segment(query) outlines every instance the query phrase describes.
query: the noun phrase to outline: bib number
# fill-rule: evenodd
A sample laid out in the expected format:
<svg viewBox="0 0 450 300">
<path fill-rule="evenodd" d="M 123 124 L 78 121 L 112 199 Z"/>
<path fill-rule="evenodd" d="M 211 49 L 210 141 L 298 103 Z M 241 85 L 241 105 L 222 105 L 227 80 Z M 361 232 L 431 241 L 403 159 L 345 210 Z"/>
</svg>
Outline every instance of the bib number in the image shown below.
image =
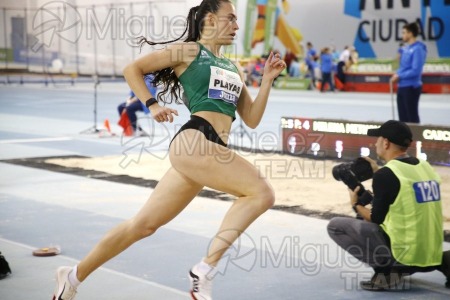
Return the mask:
<svg viewBox="0 0 450 300">
<path fill-rule="evenodd" d="M 230 103 L 236 106 L 239 98 L 242 91 L 243 84 L 239 75 L 238 74 L 215 66 L 211 66 L 211 74 L 208 95 L 209 98 L 214 99 L 221 100 L 225 102 Z"/>
<path fill-rule="evenodd" d="M 417 182 L 413 184 L 414 192 L 415 190 L 416 199 L 417 203 L 425 203 L 435 201 L 440 201 L 441 198 L 440 189 L 439 183 L 436 181 L 425 181 L 421 182 Z"/>
</svg>

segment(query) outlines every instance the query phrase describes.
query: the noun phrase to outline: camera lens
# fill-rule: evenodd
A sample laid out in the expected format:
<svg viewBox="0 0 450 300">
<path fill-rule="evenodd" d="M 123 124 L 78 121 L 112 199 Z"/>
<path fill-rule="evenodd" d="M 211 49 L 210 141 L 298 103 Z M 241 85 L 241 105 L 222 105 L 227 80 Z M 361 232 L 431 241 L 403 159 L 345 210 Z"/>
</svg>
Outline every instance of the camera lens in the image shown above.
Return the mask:
<svg viewBox="0 0 450 300">
<path fill-rule="evenodd" d="M 342 181 L 342 178 L 341 173 L 343 164 L 339 164 L 339 165 L 334 166 L 332 170 L 332 174 L 335 180 L 340 181 Z"/>
</svg>

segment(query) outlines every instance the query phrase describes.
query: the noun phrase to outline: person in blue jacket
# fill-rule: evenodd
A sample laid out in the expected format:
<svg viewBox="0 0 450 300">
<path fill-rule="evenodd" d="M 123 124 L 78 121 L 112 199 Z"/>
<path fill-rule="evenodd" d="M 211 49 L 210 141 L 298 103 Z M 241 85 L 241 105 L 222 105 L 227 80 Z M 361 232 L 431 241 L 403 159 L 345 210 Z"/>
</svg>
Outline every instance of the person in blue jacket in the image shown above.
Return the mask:
<svg viewBox="0 0 450 300">
<path fill-rule="evenodd" d="M 411 23 L 404 26 L 402 32 L 402 39 L 407 44 L 404 48 L 400 60 L 400 66 L 396 73 L 391 78 L 392 83 L 398 82 L 397 102 L 399 117 L 400 121 L 411 123 L 420 123 L 418 108 L 419 100 L 422 89 L 422 82 L 421 77 L 427 54 L 427 49 L 425 44 L 416 40 L 419 33 L 419 27 L 417 23 Z"/>
<path fill-rule="evenodd" d="M 311 80 L 313 89 L 314 89 L 316 80 L 315 76 L 315 72 L 316 62 L 318 58 L 318 56 L 311 42 L 307 42 L 307 48 L 308 50 L 306 54 L 305 61 L 306 65 L 307 65 Z"/>
<path fill-rule="evenodd" d="M 117 109 L 118 109 L 119 116 L 121 115 L 124 109 L 125 109 L 134 132 L 141 131 L 143 130 L 139 127 L 138 128 L 136 112 L 139 111 L 144 112 L 148 115 L 149 111 L 135 95 L 133 91 L 130 91 L 128 99 L 124 102 L 119 105 Z M 157 88 L 153 85 L 154 75 L 152 74 L 148 74 L 144 76 L 144 80 L 148 89 L 152 95 L 157 95 Z"/>
<path fill-rule="evenodd" d="M 321 92 L 323 92 L 325 87 L 326 83 L 328 83 L 331 91 L 334 91 L 334 87 L 332 79 L 333 58 L 331 53 L 330 48 L 326 47 L 327 48 L 322 49 L 320 58 L 321 60 L 321 69 L 322 77 Z"/>
</svg>

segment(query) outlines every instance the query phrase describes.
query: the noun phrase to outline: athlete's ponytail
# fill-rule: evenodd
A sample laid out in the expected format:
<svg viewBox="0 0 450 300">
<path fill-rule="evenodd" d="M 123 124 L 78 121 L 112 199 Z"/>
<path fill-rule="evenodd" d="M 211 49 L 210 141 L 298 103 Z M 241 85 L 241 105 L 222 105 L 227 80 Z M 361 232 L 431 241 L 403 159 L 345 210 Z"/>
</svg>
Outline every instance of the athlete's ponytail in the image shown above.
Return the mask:
<svg viewBox="0 0 450 300">
<path fill-rule="evenodd" d="M 200 40 L 204 25 L 204 19 L 208 13 L 217 13 L 222 2 L 230 3 L 230 0 L 203 0 L 199 6 L 192 7 L 189 11 L 189 13 L 186 19 L 186 27 L 184 33 L 179 37 L 173 40 L 164 42 L 154 42 L 150 41 L 144 37 L 140 37 L 138 42 L 141 49 L 144 44 L 148 44 L 152 46 L 169 44 L 180 40 L 186 35 L 184 42 L 194 42 Z M 182 104 L 180 93 L 181 91 L 181 86 L 178 78 L 172 68 L 167 68 L 154 72 L 155 77 L 153 85 L 158 86 L 162 85 L 162 90 L 158 96 L 158 100 L 159 100 L 165 103 L 172 103 L 173 98 L 177 104 Z M 164 97 L 164 96 L 170 92 L 170 97 Z"/>
<path fill-rule="evenodd" d="M 195 6 L 190 9 L 187 19 L 187 24 L 185 34 L 186 32 L 188 33 L 187 37 L 184 41 L 186 42 L 197 41 L 200 39 L 201 27 L 200 23 L 204 24 L 203 23 L 203 17 L 202 19 L 199 13 L 200 7 L 201 6 Z"/>
</svg>

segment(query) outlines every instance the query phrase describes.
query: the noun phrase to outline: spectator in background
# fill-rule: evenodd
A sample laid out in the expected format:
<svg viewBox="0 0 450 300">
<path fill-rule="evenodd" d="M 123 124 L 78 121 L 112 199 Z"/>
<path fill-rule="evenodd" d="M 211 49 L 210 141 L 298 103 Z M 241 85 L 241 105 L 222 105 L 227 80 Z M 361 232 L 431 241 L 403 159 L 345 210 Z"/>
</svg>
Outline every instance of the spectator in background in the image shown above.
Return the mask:
<svg viewBox="0 0 450 300">
<path fill-rule="evenodd" d="M 356 49 L 355 47 L 351 46 L 350 49 L 350 56 L 349 60 L 346 65 L 346 71 L 348 71 L 352 65 L 357 64 L 359 59 L 359 54 Z"/>
<path fill-rule="evenodd" d="M 255 63 L 251 72 L 252 84 L 253 85 L 257 84 L 255 85 L 259 86 L 263 75 L 263 71 L 265 62 L 265 59 L 263 58 L 258 58 Z"/>
<path fill-rule="evenodd" d="M 320 58 L 321 60 L 321 67 L 322 77 L 321 92 L 323 92 L 326 84 L 328 83 L 331 91 L 334 91 L 334 87 L 332 79 L 333 58 L 331 53 L 330 48 L 327 47 L 322 49 Z"/>
<path fill-rule="evenodd" d="M 331 49 L 332 59 L 333 57 L 333 62 L 339 62 L 340 53 L 337 50 L 334 46 Z"/>
<path fill-rule="evenodd" d="M 292 78 L 300 78 L 301 74 L 300 68 L 300 64 L 298 59 L 295 55 L 293 59 L 291 62 L 291 64 L 289 70 L 289 76 Z"/>
<path fill-rule="evenodd" d="M 251 58 L 245 66 L 244 68 L 244 72 L 246 76 L 246 80 L 245 83 L 247 86 L 251 86 L 253 85 L 253 81 L 252 74 L 254 68 L 256 64 L 256 59 L 252 58 Z"/>
<path fill-rule="evenodd" d="M 293 52 L 292 53 L 288 47 L 286 50 L 286 53 L 284 57 L 284 60 L 287 66 L 287 70 L 290 74 L 290 68 L 291 64 L 296 57 L 296 56 Z"/>
<path fill-rule="evenodd" d="M 307 42 L 307 51 L 305 59 L 305 62 L 308 68 L 309 75 L 310 75 L 313 88 L 314 90 L 315 86 L 315 82 L 316 80 L 315 74 L 316 62 L 318 58 L 318 56 L 311 42 Z"/>
<path fill-rule="evenodd" d="M 398 82 L 397 103 L 400 121 L 412 123 L 420 123 L 420 120 L 418 110 L 419 100 L 422 89 L 422 82 L 421 77 L 427 54 L 427 49 L 425 44 L 416 40 L 420 30 L 417 23 L 411 23 L 404 26 L 402 32 L 402 38 L 406 45 L 401 57 L 399 70 L 390 78 L 392 83 Z"/>
<path fill-rule="evenodd" d="M 350 51 L 349 46 L 345 46 L 344 50 L 343 51 L 340 55 L 339 60 L 337 67 L 337 78 L 342 82 L 340 83 L 345 84 L 346 79 L 345 76 L 346 67 L 350 59 L 351 54 Z"/>
<path fill-rule="evenodd" d="M 136 113 L 139 111 L 148 113 L 148 110 L 142 103 L 135 95 L 131 90 L 129 96 L 126 101 L 122 103 L 118 106 L 118 112 L 120 117 L 125 109 L 134 133 L 138 135 L 145 134 L 141 127 L 137 126 L 137 117 Z M 156 98 L 157 92 L 157 88 L 153 85 L 154 76 L 153 74 L 149 74 L 143 77 L 147 87 L 151 94 Z"/>
</svg>

